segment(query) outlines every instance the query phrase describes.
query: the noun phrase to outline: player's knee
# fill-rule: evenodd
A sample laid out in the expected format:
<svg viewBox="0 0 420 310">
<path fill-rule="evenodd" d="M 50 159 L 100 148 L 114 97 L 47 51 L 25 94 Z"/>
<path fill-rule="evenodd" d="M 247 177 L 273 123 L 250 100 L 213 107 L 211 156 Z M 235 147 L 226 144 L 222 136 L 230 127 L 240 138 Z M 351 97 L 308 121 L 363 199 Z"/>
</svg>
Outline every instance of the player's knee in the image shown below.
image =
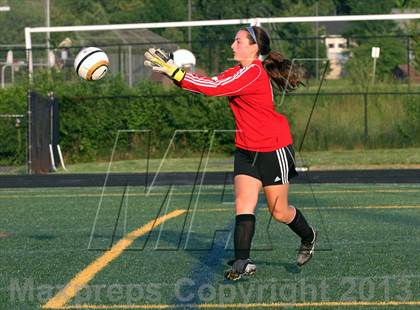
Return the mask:
<svg viewBox="0 0 420 310">
<path fill-rule="evenodd" d="M 272 213 L 272 215 L 276 220 L 280 222 L 285 223 L 289 221 L 289 217 L 286 213 L 279 210 L 274 210 Z"/>
<path fill-rule="evenodd" d="M 277 221 L 285 223 L 289 221 L 290 216 L 287 203 L 283 204 L 279 203 L 277 203 L 274 208 L 270 209 L 273 211 L 271 211 L 272 215 Z"/>
</svg>

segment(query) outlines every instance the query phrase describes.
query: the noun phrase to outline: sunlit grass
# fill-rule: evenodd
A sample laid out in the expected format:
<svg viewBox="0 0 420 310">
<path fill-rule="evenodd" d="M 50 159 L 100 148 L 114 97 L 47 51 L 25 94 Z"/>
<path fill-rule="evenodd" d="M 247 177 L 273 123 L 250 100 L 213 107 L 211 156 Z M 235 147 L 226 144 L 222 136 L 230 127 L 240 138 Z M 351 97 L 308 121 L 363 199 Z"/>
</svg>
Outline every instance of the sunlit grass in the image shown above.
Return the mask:
<svg viewBox="0 0 420 310">
<path fill-rule="evenodd" d="M 415 168 L 420 166 L 420 148 L 407 148 L 405 149 L 348 150 L 328 151 L 314 151 L 310 152 L 302 151 L 296 155 L 297 165 L 308 167 L 313 170 L 350 169 L 398 168 Z M 113 173 L 120 172 L 132 173 L 145 172 L 147 165 L 147 160 L 143 159 L 137 160 L 129 160 L 115 161 L 110 164 L 109 162 L 93 162 L 68 165 L 68 170 L 73 173 L 91 173 L 89 172 L 101 173 L 109 171 Z M 160 167 L 160 172 L 188 172 L 197 171 L 200 163 L 200 157 L 184 157 L 182 158 L 172 158 L 164 160 L 158 159 L 149 159 L 149 171 L 154 172 Z M 233 156 L 226 156 L 224 157 L 220 156 L 210 158 L 206 165 L 206 158 L 202 158 L 202 167 L 206 166 L 206 171 L 233 171 Z"/>
</svg>

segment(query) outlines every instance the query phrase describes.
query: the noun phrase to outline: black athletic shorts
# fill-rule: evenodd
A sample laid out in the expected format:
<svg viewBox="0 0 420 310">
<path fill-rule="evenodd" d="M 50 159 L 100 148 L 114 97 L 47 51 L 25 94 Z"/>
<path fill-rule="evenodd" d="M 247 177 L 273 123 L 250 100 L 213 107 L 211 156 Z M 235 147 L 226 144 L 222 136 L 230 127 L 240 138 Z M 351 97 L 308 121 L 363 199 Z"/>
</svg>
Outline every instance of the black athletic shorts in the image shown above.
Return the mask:
<svg viewBox="0 0 420 310">
<path fill-rule="evenodd" d="M 290 179 L 298 175 L 295 164 L 294 153 L 292 145 L 287 146 L 271 152 L 257 152 L 245 150 L 246 149 L 236 148 L 234 155 L 234 176 L 239 175 L 248 175 L 260 180 L 264 186 L 283 184 L 288 184 Z"/>
</svg>

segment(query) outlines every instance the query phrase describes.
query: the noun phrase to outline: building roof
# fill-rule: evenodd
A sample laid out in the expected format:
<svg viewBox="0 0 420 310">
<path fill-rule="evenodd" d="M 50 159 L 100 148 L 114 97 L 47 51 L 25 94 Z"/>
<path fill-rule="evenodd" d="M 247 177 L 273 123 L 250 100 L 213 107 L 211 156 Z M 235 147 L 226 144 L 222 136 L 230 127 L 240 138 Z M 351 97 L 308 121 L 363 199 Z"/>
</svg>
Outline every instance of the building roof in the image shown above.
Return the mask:
<svg viewBox="0 0 420 310">
<path fill-rule="evenodd" d="M 147 44 L 149 45 L 154 43 L 165 44 L 166 47 L 168 44 L 175 45 L 167 39 L 149 30 L 145 29 L 132 29 L 130 30 L 120 30 L 100 31 L 76 32 L 71 34 L 73 45 L 84 46 L 90 45 L 99 46 L 103 45 L 134 44 Z"/>
</svg>

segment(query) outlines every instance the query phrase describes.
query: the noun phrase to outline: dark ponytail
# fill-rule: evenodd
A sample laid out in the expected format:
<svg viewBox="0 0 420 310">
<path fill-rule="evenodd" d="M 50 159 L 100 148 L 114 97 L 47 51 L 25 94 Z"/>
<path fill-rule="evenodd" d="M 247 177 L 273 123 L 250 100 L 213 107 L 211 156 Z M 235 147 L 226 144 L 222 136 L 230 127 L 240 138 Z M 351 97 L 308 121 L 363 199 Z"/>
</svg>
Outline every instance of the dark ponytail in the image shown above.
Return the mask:
<svg viewBox="0 0 420 310">
<path fill-rule="evenodd" d="M 292 62 L 288 59 L 284 58 L 282 54 L 276 51 L 271 50 L 263 62 L 264 67 L 271 79 L 279 88 L 281 90 L 291 91 L 296 89 L 299 85 L 303 85 L 302 81 L 303 77 L 303 69 L 297 64 Z"/>
<path fill-rule="evenodd" d="M 267 72 L 272 82 L 278 86 L 281 91 L 290 91 L 295 90 L 298 86 L 302 84 L 303 74 L 303 69 L 297 64 L 292 62 L 277 51 L 271 50 L 270 45 L 270 40 L 268 35 L 261 27 L 253 26 L 252 28 L 254 31 L 257 42 L 254 39 L 246 28 L 242 30 L 248 31 L 248 38 L 251 43 L 257 43 L 259 50 L 259 59 L 262 60 L 263 65 Z"/>
</svg>

